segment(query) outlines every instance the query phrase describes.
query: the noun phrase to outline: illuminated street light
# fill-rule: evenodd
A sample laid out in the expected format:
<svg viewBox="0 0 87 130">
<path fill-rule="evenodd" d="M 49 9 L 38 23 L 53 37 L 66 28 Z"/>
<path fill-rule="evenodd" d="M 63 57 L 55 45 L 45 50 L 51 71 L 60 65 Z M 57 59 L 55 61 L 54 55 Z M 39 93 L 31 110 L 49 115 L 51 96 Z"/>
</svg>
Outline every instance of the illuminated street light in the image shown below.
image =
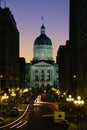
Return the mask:
<svg viewBox="0 0 87 130">
<path fill-rule="evenodd" d="M 23 91 L 23 93 L 30 91 L 27 89 L 29 88 L 25 88 Z"/>
<path fill-rule="evenodd" d="M 68 113 L 71 119 L 73 112 L 72 114 L 73 110 L 73 106 L 74 98 L 73 99 L 72 95 L 69 95 L 66 99 L 67 103 L 68 101 L 67 108 L 67 113 L 69 110 L 69 113 Z"/>
<path fill-rule="evenodd" d="M 69 95 L 67 99 L 66 97 L 66 101 L 69 102 L 73 102 L 74 100 L 74 98 L 72 98 L 72 95 Z"/>
<path fill-rule="evenodd" d="M 74 104 L 77 106 L 83 106 L 85 102 L 83 102 L 85 101 L 81 99 L 81 96 L 77 96 L 77 98 L 78 99 L 74 100 Z"/>
<path fill-rule="evenodd" d="M 13 91 L 12 90 L 11 96 L 14 97 L 16 96 L 16 93 Z"/>
<path fill-rule="evenodd" d="M 78 118 L 82 119 L 84 116 L 84 108 L 83 107 L 85 102 L 83 102 L 85 101 L 81 99 L 81 96 L 77 96 L 77 98 L 78 99 L 74 100 L 74 105 L 76 106 L 75 110 L 76 108 L 76 114 Z M 82 121 L 81 123 L 81 130 L 82 128 Z"/>
<path fill-rule="evenodd" d="M 10 97 L 6 94 L 8 93 L 4 93 L 4 96 L 3 94 L 2 99 L 8 99 Z"/>
<path fill-rule="evenodd" d="M 73 78 L 76 78 L 76 75 L 73 75 Z"/>
<path fill-rule="evenodd" d="M 58 94 L 59 96 L 60 92 L 59 89 L 58 91 L 57 89 L 56 94 Z"/>
<path fill-rule="evenodd" d="M 5 94 L 4 92 L 4 94 L 1 98 L 1 102 L 7 103 L 7 101 L 9 97 L 6 92 Z"/>
</svg>

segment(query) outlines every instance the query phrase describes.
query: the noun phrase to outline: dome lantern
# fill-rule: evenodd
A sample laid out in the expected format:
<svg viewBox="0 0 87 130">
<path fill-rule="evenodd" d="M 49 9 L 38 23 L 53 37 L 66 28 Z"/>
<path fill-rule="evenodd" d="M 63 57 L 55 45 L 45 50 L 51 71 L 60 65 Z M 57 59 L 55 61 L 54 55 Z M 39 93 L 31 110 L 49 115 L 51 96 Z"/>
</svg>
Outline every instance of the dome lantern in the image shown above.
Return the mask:
<svg viewBox="0 0 87 130">
<path fill-rule="evenodd" d="M 42 24 L 41 29 L 41 34 L 45 34 L 45 28 L 44 24 Z"/>
</svg>

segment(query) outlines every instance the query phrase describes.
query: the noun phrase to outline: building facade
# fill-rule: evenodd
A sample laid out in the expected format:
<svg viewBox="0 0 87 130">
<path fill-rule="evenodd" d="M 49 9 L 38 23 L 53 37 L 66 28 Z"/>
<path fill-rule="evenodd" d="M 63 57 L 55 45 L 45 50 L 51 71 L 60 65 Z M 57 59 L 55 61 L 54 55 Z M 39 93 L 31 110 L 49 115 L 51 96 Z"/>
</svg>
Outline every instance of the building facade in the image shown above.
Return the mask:
<svg viewBox="0 0 87 130">
<path fill-rule="evenodd" d="M 54 62 L 53 58 L 52 57 L 52 50 L 53 52 L 52 42 L 50 38 L 45 34 L 45 27 L 43 23 L 40 29 L 40 36 L 37 37 L 34 42 L 33 53 L 33 58 L 30 64 L 28 78 L 29 76 L 29 85 L 30 87 L 37 88 L 41 90 L 46 89 L 50 87 L 57 86 L 58 84 L 58 67 Z"/>
<path fill-rule="evenodd" d="M 20 73 L 20 88 L 23 89 L 25 88 L 25 66 L 26 62 L 24 57 L 20 57 L 19 59 L 19 63 Z"/>
<path fill-rule="evenodd" d="M 71 54 L 71 59 L 72 59 L 71 61 L 72 65 L 71 63 L 71 68 L 72 72 L 71 73 L 71 78 L 72 76 L 71 81 L 73 86 L 76 86 L 76 90 L 78 94 L 82 95 L 82 97 L 86 98 L 87 84 L 87 74 L 86 70 L 87 62 L 87 1 L 85 0 L 70 0 L 70 37 L 69 35 L 70 39 L 70 44 L 72 49 Z"/>
<path fill-rule="evenodd" d="M 16 23 L 12 14 L 11 15 L 11 11 L 7 7 L 3 8 L 0 7 L 0 89 L 5 90 L 3 91 L 8 91 L 8 88 L 12 88 L 19 87 L 19 34 L 18 30 L 16 26 Z"/>
<path fill-rule="evenodd" d="M 58 63 L 59 73 L 59 89 L 62 90 L 60 91 L 64 93 L 65 91 L 68 95 L 69 92 L 69 95 L 71 91 L 70 78 L 70 61 L 69 63 L 70 59 L 70 54 L 69 56 L 70 52 L 70 47 L 69 40 L 67 40 L 66 43 L 66 45 L 60 45 L 58 49 L 56 60 L 57 65 Z"/>
<path fill-rule="evenodd" d="M 76 94 L 81 96 L 85 101 L 85 105 L 84 105 L 86 116 L 87 114 L 87 93 L 86 95 L 87 89 L 87 73 L 86 69 L 87 65 L 87 1 L 85 0 L 70 0 L 70 33 L 69 31 L 70 36 L 69 37 L 70 41 L 70 45 L 72 50 L 70 54 L 71 56 L 71 73 L 70 78 L 71 76 L 71 81 L 72 87 L 73 85 L 76 89 Z"/>
</svg>

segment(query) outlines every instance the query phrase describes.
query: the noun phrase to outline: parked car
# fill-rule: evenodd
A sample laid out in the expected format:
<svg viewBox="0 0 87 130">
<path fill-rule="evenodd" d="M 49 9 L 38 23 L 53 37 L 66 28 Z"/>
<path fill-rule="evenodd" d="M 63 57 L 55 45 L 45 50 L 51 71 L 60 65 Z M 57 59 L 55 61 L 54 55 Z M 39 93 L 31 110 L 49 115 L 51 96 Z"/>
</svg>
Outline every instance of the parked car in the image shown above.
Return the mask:
<svg viewBox="0 0 87 130">
<path fill-rule="evenodd" d="M 14 107 L 13 107 L 11 111 L 10 116 L 16 116 L 20 113 L 19 112 L 18 108 Z"/>
<path fill-rule="evenodd" d="M 4 118 L 2 117 L 0 117 L 0 126 L 4 124 Z"/>
</svg>

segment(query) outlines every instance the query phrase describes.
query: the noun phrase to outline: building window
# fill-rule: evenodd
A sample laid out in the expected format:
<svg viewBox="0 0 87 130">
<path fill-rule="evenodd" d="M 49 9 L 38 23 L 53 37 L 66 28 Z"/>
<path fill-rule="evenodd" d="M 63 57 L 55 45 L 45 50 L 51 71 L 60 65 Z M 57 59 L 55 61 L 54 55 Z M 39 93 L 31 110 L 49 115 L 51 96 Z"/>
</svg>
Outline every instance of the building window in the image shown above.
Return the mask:
<svg viewBox="0 0 87 130">
<path fill-rule="evenodd" d="M 47 70 L 47 73 L 50 73 L 50 70 Z"/>
<path fill-rule="evenodd" d="M 35 70 L 35 73 L 38 73 L 38 70 Z"/>
<path fill-rule="evenodd" d="M 44 70 L 41 70 L 41 73 L 44 73 Z"/>
<path fill-rule="evenodd" d="M 35 75 L 35 81 L 39 81 L 38 75 Z"/>
</svg>

